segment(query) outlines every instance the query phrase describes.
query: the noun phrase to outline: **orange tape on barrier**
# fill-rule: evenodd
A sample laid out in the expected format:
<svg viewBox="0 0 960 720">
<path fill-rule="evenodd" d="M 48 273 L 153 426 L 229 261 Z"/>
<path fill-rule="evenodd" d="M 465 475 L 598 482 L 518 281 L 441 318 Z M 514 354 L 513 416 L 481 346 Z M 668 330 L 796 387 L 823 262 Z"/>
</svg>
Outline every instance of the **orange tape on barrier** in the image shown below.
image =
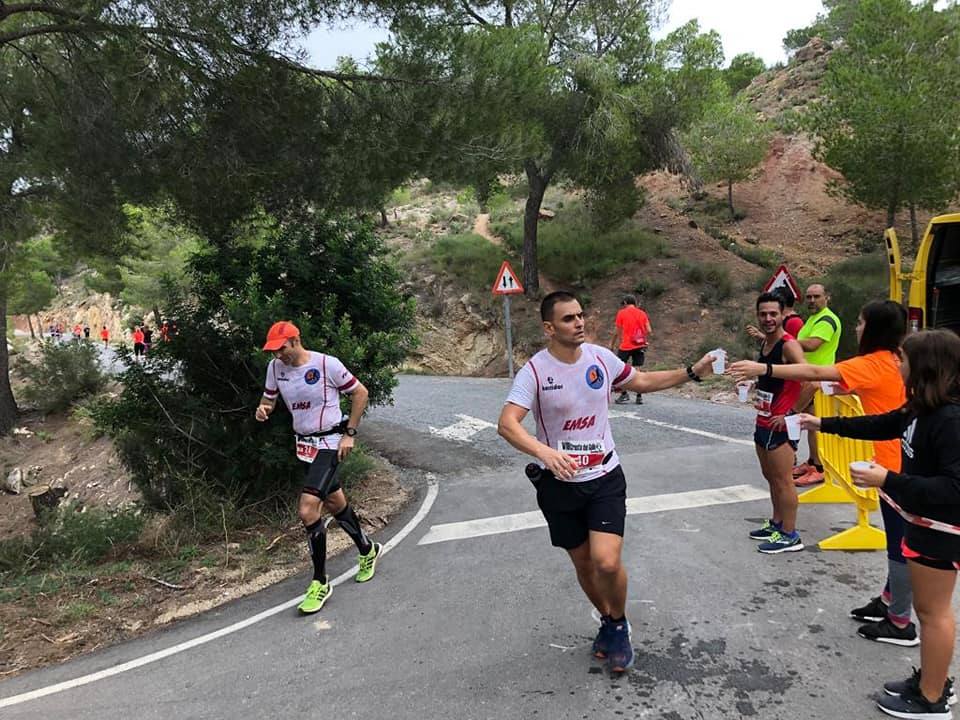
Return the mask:
<svg viewBox="0 0 960 720">
<path fill-rule="evenodd" d="M 849 467 L 851 462 L 859 460 L 870 460 L 874 457 L 873 442 L 820 433 L 818 437 L 818 451 L 824 467 L 824 485 L 799 494 L 799 502 L 804 504 L 823 503 L 854 503 L 857 511 L 857 521 L 854 527 L 819 542 L 820 548 L 826 550 L 878 550 L 887 547 L 884 531 L 870 525 L 869 512 L 879 510 L 878 492 L 872 488 L 860 488 L 853 484 Z M 858 397 L 851 395 L 825 395 L 819 391 L 815 395 L 815 412 L 818 417 L 854 417 L 865 415 Z"/>
</svg>

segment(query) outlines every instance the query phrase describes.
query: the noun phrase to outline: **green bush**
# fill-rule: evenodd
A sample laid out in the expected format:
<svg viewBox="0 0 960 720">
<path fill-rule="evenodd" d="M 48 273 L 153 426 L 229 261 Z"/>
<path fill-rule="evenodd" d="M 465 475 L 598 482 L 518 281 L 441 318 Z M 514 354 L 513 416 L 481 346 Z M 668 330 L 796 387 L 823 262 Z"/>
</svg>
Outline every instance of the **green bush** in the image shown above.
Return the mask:
<svg viewBox="0 0 960 720">
<path fill-rule="evenodd" d="M 268 423 L 255 422 L 254 410 L 260 399 L 270 354 L 260 350 L 268 327 L 280 318 L 296 322 L 306 348 L 336 355 L 369 389 L 371 404 L 388 402 L 396 380 L 394 372 L 415 344 L 413 300 L 400 294 L 400 272 L 385 259 L 385 247 L 369 225 L 348 217 L 315 213 L 277 223 L 265 221 L 234 236 L 217 238 L 207 251 L 190 259 L 191 285 L 188 297 L 171 296 L 163 306 L 165 316 L 176 318 L 178 331 L 170 342 L 160 344 L 148 364 L 127 363 L 121 396 L 91 408 L 97 423 L 113 439 L 121 458 L 147 502 L 166 510 L 194 501 L 203 516 L 211 513 L 209 498 L 225 503 L 222 511 L 255 507 L 260 511 L 284 507 L 302 480 L 303 468 L 294 455 L 290 417 L 281 402 Z"/>
<path fill-rule="evenodd" d="M 688 283 L 698 285 L 700 290 L 700 304 L 715 304 L 732 296 L 734 288 L 729 271 L 724 267 L 713 265 L 704 265 L 696 264 L 683 260 L 680 264 L 680 270 L 683 277 Z"/>
<path fill-rule="evenodd" d="M 504 249 L 495 245 L 485 238 L 472 233 L 443 236 L 437 240 L 431 249 L 431 256 L 435 267 L 470 288 L 478 290 L 492 287 L 498 271 L 505 257 Z"/>
<path fill-rule="evenodd" d="M 830 296 L 830 308 L 841 319 L 842 331 L 838 355 L 838 359 L 851 357 L 857 353 L 857 343 L 855 333 L 855 325 L 860 310 L 868 301 L 885 299 L 889 292 L 889 280 L 887 260 L 883 252 L 848 258 L 830 267 L 822 281 Z M 805 309 L 798 305 L 797 309 L 806 315 Z"/>
<path fill-rule="evenodd" d="M 667 289 L 666 285 L 656 280 L 644 279 L 640 279 L 635 286 L 634 292 L 645 300 L 648 301 L 654 300 L 662 295 Z"/>
<path fill-rule="evenodd" d="M 348 490 L 372 473 L 376 466 L 375 460 L 362 445 L 357 444 L 354 449 L 339 466 L 338 477 L 344 489 Z"/>
<path fill-rule="evenodd" d="M 776 268 L 781 264 L 782 260 L 781 256 L 774 250 L 767 248 L 747 246 L 733 243 L 730 248 L 734 253 L 746 261 L 764 268 L 772 270 Z"/>
<path fill-rule="evenodd" d="M 27 538 L 21 537 L 0 541 L 0 573 L 21 574 L 66 565 L 74 566 L 88 564 L 102 560 L 117 548 L 134 544 L 140 536 L 145 520 L 140 513 L 132 509 L 112 513 L 96 509 L 89 509 L 85 512 L 78 512 L 72 508 L 67 508 L 45 518 L 40 528 Z"/>
<path fill-rule="evenodd" d="M 100 368 L 98 348 L 92 343 L 84 342 L 58 343 L 47 339 L 41 345 L 39 358 L 34 361 L 20 359 L 17 365 L 17 372 L 26 382 L 23 393 L 26 400 L 45 413 L 64 410 L 77 400 L 97 393 L 107 381 Z"/>
</svg>

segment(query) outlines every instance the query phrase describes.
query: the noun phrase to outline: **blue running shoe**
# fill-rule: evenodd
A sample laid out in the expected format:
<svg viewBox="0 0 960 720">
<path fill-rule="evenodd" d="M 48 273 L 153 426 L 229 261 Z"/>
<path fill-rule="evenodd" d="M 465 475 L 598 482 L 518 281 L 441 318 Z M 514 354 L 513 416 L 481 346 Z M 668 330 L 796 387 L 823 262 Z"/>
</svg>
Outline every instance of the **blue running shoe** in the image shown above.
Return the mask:
<svg viewBox="0 0 960 720">
<path fill-rule="evenodd" d="M 800 537 L 799 533 L 795 531 L 791 534 L 775 531 L 771 536 L 769 541 L 760 544 L 757 548 L 759 552 L 766 554 L 776 554 L 786 552 L 802 551 L 804 546 Z"/>
<path fill-rule="evenodd" d="M 781 530 L 782 526 L 770 520 L 766 520 L 760 528 L 750 531 L 749 536 L 751 539 L 759 541 L 767 541 L 772 537 L 773 533 Z"/>
<path fill-rule="evenodd" d="M 607 657 L 612 639 L 611 632 L 613 625 L 609 616 L 601 616 L 599 629 L 596 637 L 593 642 L 592 651 L 595 658 L 604 659 Z"/>
<path fill-rule="evenodd" d="M 610 622 L 610 642 L 608 648 L 607 658 L 610 671 L 614 673 L 622 673 L 633 666 L 635 658 L 632 642 L 629 622 L 625 620 L 619 623 Z"/>
</svg>

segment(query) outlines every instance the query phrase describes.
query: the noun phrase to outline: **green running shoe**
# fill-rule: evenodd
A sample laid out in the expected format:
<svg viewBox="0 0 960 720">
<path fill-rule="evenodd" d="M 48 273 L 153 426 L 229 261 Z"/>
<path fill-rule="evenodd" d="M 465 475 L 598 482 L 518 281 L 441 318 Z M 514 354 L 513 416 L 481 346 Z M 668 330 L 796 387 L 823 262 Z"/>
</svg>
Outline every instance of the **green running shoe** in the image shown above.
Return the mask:
<svg viewBox="0 0 960 720">
<path fill-rule="evenodd" d="M 383 546 L 379 543 L 373 543 L 371 549 L 367 555 L 358 555 L 359 568 L 355 578 L 356 582 L 360 583 L 368 581 L 374 577 L 376 563 Z"/>
<path fill-rule="evenodd" d="M 313 580 L 309 586 L 303 601 L 299 604 L 298 609 L 301 613 L 310 614 L 320 611 L 323 606 L 332 593 L 332 586 L 328 583 L 324 584 L 317 580 Z"/>
</svg>

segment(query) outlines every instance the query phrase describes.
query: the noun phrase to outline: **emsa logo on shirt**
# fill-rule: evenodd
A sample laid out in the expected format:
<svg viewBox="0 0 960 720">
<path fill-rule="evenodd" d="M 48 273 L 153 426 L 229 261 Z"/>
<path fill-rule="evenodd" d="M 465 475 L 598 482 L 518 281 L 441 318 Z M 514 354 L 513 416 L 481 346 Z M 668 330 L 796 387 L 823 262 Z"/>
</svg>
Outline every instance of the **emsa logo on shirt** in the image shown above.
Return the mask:
<svg viewBox="0 0 960 720">
<path fill-rule="evenodd" d="M 567 419 L 562 427 L 562 431 L 580 430 L 587 429 L 594 426 L 596 417 L 595 415 L 591 415 L 573 419 Z"/>
<path fill-rule="evenodd" d="M 604 383 L 604 373 L 598 365 L 592 365 L 586 370 L 585 379 L 589 387 L 593 389 L 599 389 L 603 387 Z"/>
<path fill-rule="evenodd" d="M 311 405 L 311 401 L 300 401 L 292 403 L 291 410 L 295 411 L 302 410 L 306 410 L 310 409 Z"/>
</svg>

